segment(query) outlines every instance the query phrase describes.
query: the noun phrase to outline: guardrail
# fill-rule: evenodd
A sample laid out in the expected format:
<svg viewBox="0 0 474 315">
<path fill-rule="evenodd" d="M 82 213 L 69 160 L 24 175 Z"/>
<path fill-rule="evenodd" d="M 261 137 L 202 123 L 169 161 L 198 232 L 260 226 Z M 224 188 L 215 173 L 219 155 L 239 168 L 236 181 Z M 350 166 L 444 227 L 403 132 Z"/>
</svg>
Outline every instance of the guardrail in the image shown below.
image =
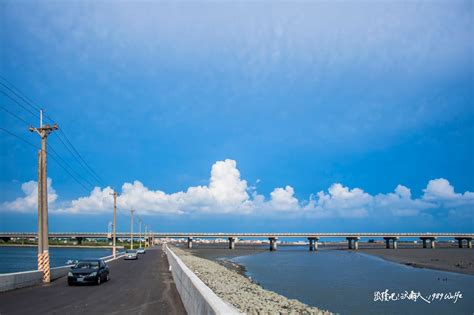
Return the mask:
<svg viewBox="0 0 474 315">
<path fill-rule="evenodd" d="M 237 309 L 220 298 L 193 273 L 171 249 L 164 243 L 163 249 L 166 253 L 175 284 L 185 308 L 188 314 L 207 314 L 212 315 L 217 314 L 228 315 L 241 314 L 238 309 Z"/>
</svg>

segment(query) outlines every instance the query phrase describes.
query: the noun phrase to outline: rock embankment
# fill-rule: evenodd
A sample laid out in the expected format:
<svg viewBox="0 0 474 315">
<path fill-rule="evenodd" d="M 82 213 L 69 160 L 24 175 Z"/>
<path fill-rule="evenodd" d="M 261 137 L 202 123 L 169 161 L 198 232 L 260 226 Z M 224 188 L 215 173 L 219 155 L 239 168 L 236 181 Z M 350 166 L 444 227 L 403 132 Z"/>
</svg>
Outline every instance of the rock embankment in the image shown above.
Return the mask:
<svg viewBox="0 0 474 315">
<path fill-rule="evenodd" d="M 193 272 L 212 290 L 220 297 L 241 311 L 247 314 L 311 314 L 324 315 L 333 313 L 309 306 L 297 300 L 287 298 L 274 292 L 263 289 L 262 287 L 252 282 L 247 278 L 232 270 L 226 268 L 213 261 L 197 257 L 180 249 L 173 247 L 172 249 Z"/>
</svg>

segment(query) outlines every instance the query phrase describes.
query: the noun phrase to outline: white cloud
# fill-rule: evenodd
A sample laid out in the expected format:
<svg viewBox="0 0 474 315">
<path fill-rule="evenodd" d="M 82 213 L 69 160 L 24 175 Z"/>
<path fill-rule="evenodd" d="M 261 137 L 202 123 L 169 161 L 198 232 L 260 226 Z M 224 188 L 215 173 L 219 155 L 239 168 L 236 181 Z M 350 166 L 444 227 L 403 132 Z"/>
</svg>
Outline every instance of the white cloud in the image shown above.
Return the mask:
<svg viewBox="0 0 474 315">
<path fill-rule="evenodd" d="M 318 192 L 316 201 L 312 195 L 309 204 L 304 208 L 313 213 L 317 216 L 322 217 L 363 217 L 368 214 L 368 210 L 373 199 L 373 197 L 359 188 L 350 189 L 338 183 L 336 183 L 329 188 L 327 194 L 323 191 Z"/>
<path fill-rule="evenodd" d="M 77 199 L 70 202 L 69 206 L 66 207 L 52 208 L 52 210 L 57 212 L 80 213 L 97 213 L 104 212 L 113 208 L 113 200 L 111 195 L 114 191 L 109 187 L 102 189 L 95 187 L 91 192 L 90 196 L 86 197 L 81 197 Z"/>
<path fill-rule="evenodd" d="M 32 212 L 37 211 L 38 197 L 38 185 L 36 181 L 30 181 L 22 184 L 21 188 L 25 196 L 24 197 L 20 197 L 10 202 L 5 202 L 2 204 L 3 208 L 11 211 L 24 212 Z M 51 178 L 47 179 L 48 203 L 54 203 L 58 197 L 53 187 Z"/>
<path fill-rule="evenodd" d="M 294 216 L 306 216 L 324 218 L 354 218 L 363 217 L 373 214 L 380 216 L 416 216 L 424 213 L 428 214 L 444 210 L 447 215 L 471 216 L 474 205 L 474 192 L 456 193 L 453 186 L 445 179 L 436 179 L 429 181 L 420 198 L 413 198 L 411 191 L 407 186 L 398 185 L 393 192 L 372 195 L 359 188 L 350 188 L 338 183 L 331 185 L 327 191 L 322 191 L 310 196 L 309 201 L 298 200 L 293 187 L 289 186 L 275 188 L 270 194 L 269 200 L 257 192 L 256 185 L 249 187 L 241 177 L 236 161 L 229 159 L 215 162 L 212 167 L 208 185 L 191 186 L 187 190 L 169 194 L 159 190 L 152 190 L 137 180 L 132 183 L 124 183 L 118 197 L 118 207 L 123 210 L 135 209 L 141 214 L 163 214 L 220 213 L 268 215 L 283 213 Z M 70 201 L 57 202 L 58 196 L 52 186 L 52 181 L 48 178 L 49 203 L 51 212 L 92 214 L 111 213 L 113 207 L 112 188 L 108 187 L 103 188 L 95 187 L 89 195 Z M 21 185 L 25 196 L 10 202 L 3 202 L 2 207 L 5 211 L 36 212 L 37 192 L 37 182 L 30 181 Z"/>
<path fill-rule="evenodd" d="M 420 199 L 412 199 L 411 194 L 411 190 L 403 185 L 398 185 L 393 193 L 383 194 L 378 194 L 374 199 L 374 208 L 380 211 L 387 211 L 397 216 L 412 216 L 416 215 L 420 213 L 420 211 L 436 207 L 436 206 L 430 203 Z"/>
<path fill-rule="evenodd" d="M 434 203 L 441 207 L 452 208 L 471 207 L 471 212 L 474 205 L 474 192 L 467 191 L 462 194 L 460 193 L 456 193 L 453 186 L 449 182 L 448 180 L 441 178 L 438 179 L 430 180 L 428 184 L 426 189 L 422 190 L 424 191 L 423 200 L 429 201 Z"/>
<path fill-rule="evenodd" d="M 271 199 L 269 202 L 268 208 L 271 210 L 288 211 L 294 211 L 299 209 L 299 205 L 298 200 L 294 196 L 294 190 L 291 186 L 287 186 L 284 188 L 277 188 L 273 190 L 270 194 L 271 195 Z"/>
</svg>

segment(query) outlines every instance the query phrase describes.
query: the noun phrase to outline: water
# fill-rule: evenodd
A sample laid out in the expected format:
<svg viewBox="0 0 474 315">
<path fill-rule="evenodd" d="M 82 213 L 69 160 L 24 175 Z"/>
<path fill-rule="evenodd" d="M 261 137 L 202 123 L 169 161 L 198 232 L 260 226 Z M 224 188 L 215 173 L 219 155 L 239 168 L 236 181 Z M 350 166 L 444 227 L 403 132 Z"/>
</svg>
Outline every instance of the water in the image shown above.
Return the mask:
<svg viewBox="0 0 474 315">
<path fill-rule="evenodd" d="M 33 270 L 37 269 L 37 247 L 0 247 L 0 273 L 7 273 Z M 54 247 L 49 249 L 50 251 L 50 263 L 52 267 L 64 266 L 68 260 L 73 259 L 99 258 L 113 254 L 111 249 L 97 248 L 60 248 Z"/>
<path fill-rule="evenodd" d="M 308 252 L 307 247 L 280 247 L 278 251 L 238 257 L 231 260 L 246 267 L 248 275 L 265 288 L 276 292 L 287 297 L 297 299 L 307 304 L 342 314 L 473 314 L 474 308 L 474 276 L 411 267 L 386 261 L 376 257 L 354 252 L 334 250 L 321 250 L 317 253 Z M 437 292 L 445 293 L 461 291 L 463 298 L 458 300 L 455 304 L 451 301 L 433 301 L 429 304 L 420 299 L 415 302 L 409 300 L 385 302 L 374 302 L 374 291 L 385 291 L 396 292 L 412 291 L 419 292 L 424 296 Z"/>
</svg>

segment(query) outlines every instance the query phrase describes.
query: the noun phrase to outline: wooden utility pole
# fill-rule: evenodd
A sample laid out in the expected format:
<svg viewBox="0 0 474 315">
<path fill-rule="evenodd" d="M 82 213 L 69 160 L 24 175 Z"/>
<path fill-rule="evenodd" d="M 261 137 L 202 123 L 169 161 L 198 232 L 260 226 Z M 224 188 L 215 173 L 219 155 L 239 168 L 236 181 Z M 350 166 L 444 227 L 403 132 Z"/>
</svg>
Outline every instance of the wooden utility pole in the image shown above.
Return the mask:
<svg viewBox="0 0 474 315">
<path fill-rule="evenodd" d="M 50 282 L 50 266 L 49 251 L 48 228 L 48 204 L 47 181 L 47 145 L 46 143 L 48 135 L 59 128 L 57 124 L 51 126 L 47 124 L 43 126 L 42 116 L 43 114 L 41 109 L 40 111 L 40 128 L 34 128 L 30 126 L 29 130 L 32 132 L 36 132 L 41 138 L 41 150 L 38 151 L 38 270 L 43 271 L 43 282 L 48 283 Z"/>
<path fill-rule="evenodd" d="M 147 224 L 145 224 L 145 248 L 148 247 L 148 241 L 147 236 L 148 238 L 147 231 Z"/>
<path fill-rule="evenodd" d="M 139 248 L 141 248 L 142 238 L 141 230 L 142 222 L 141 218 L 139 218 Z M 145 231 L 145 235 L 146 237 L 146 233 Z"/>
<path fill-rule="evenodd" d="M 136 210 L 131 209 L 131 249 L 133 249 L 133 215 L 135 211 Z"/>
<path fill-rule="evenodd" d="M 116 219 L 117 201 L 117 192 L 114 191 L 111 195 L 113 195 L 114 199 L 114 203 L 113 222 L 113 231 L 112 235 L 113 239 L 113 257 L 116 258 Z"/>
</svg>

